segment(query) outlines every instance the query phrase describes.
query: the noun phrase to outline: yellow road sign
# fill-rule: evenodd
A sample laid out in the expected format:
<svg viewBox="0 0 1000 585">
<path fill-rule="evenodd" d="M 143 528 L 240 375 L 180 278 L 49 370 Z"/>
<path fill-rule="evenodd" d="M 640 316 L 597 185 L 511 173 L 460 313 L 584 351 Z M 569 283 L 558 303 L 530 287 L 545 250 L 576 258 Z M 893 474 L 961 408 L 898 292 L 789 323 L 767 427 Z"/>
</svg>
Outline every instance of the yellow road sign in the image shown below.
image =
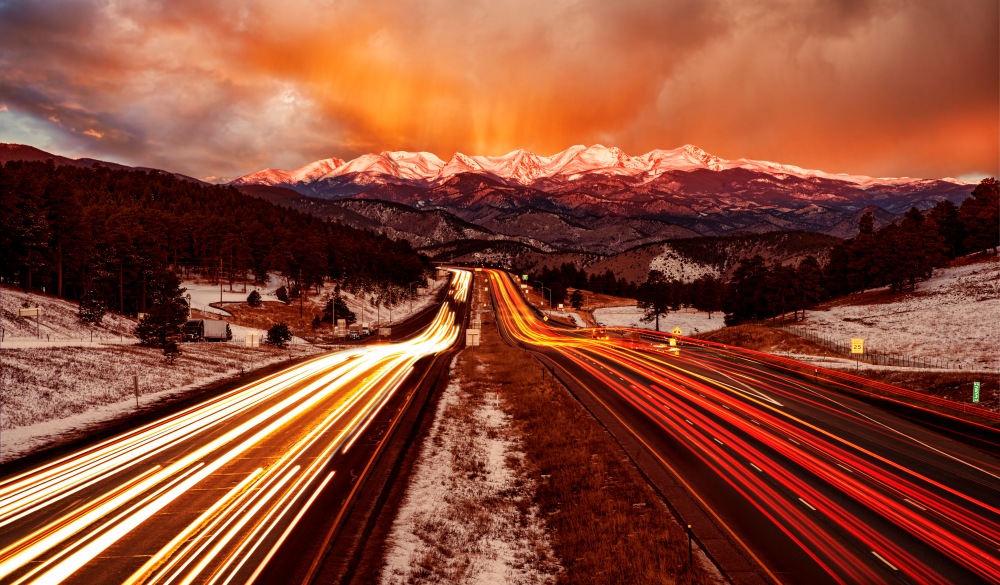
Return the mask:
<svg viewBox="0 0 1000 585">
<path fill-rule="evenodd" d="M 851 343 L 851 354 L 864 354 L 864 340 L 861 338 L 852 338 Z"/>
<path fill-rule="evenodd" d="M 683 335 L 680 327 L 676 327 L 672 330 L 672 334 L 677 335 Z"/>
</svg>

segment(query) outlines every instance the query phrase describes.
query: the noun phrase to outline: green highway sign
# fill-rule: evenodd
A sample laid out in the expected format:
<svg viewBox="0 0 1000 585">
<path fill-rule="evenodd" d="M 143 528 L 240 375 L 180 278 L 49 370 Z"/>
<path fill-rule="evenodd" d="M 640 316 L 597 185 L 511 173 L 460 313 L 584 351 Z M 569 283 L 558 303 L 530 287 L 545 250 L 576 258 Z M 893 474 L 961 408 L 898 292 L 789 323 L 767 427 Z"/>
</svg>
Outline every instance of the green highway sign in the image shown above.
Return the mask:
<svg viewBox="0 0 1000 585">
<path fill-rule="evenodd" d="M 978 403 L 980 399 L 980 382 L 976 381 L 973 385 L 973 394 L 972 403 Z"/>
</svg>

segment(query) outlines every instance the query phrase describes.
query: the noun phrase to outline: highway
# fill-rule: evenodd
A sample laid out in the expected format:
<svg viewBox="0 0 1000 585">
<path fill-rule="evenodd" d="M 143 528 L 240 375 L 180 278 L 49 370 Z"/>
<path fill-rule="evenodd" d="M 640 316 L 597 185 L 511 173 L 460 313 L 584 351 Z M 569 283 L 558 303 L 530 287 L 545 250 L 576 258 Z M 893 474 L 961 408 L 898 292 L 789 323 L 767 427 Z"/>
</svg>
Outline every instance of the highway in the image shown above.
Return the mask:
<svg viewBox="0 0 1000 585">
<path fill-rule="evenodd" d="M 836 384 L 801 374 L 751 352 L 701 345 L 682 337 L 677 347 L 669 346 L 670 335 L 649 343 L 633 335 L 592 340 L 590 330 L 575 331 L 544 323 L 526 303 L 513 280 L 504 272 L 488 271 L 500 332 L 511 342 L 538 353 L 582 400 L 622 440 L 641 446 L 642 453 L 629 452 L 634 459 L 651 461 L 677 481 L 709 521 L 693 521 L 695 534 L 716 529 L 752 568 L 729 574 L 736 583 L 926 583 L 931 584 L 1000 583 L 1000 460 L 992 454 L 969 447 L 895 416 L 837 390 Z M 707 548 L 724 569 L 734 564 L 721 547 Z"/>
<path fill-rule="evenodd" d="M 447 299 L 428 328 L 403 342 L 354 348 L 318 357 L 173 414 L 10 477 L 0 478 L 0 583 L 172 583 L 275 583 L 310 580 L 323 554 L 323 533 L 303 535 L 302 525 L 331 531 L 343 516 L 359 476 L 371 463 L 386 433 L 386 425 L 407 405 L 406 395 L 425 362 L 457 343 L 472 274 L 455 270 Z"/>
</svg>

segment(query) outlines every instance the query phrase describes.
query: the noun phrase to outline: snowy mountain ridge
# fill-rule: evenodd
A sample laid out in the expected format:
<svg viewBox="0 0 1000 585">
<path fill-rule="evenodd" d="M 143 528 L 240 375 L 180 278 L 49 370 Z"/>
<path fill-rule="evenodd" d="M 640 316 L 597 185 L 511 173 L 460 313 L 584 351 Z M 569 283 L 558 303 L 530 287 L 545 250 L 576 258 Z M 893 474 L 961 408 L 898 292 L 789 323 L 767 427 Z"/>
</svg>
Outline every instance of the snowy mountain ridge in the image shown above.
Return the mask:
<svg viewBox="0 0 1000 585">
<path fill-rule="evenodd" d="M 644 184 L 671 172 L 700 170 L 719 171 L 742 169 L 770 174 L 782 179 L 789 176 L 807 179 L 825 179 L 854 184 L 862 188 L 871 185 L 901 185 L 924 182 L 920 179 L 886 177 L 876 178 L 860 175 L 837 174 L 790 165 L 744 158 L 729 160 L 713 155 L 696 146 L 688 144 L 671 150 L 654 150 L 638 156 L 629 156 L 617 147 L 607 147 L 599 144 L 590 146 L 576 145 L 550 156 L 541 156 L 523 149 L 518 149 L 500 156 L 471 155 L 456 153 L 446 162 L 430 152 L 386 151 L 376 154 L 366 154 L 349 161 L 333 158 L 317 161 L 294 170 L 266 169 L 237 178 L 230 184 L 237 185 L 259 184 L 288 186 L 345 177 L 359 184 L 397 181 L 422 187 L 434 187 L 461 173 L 487 174 L 512 186 L 539 186 L 540 181 L 547 180 L 550 185 L 572 181 L 591 174 L 630 177 Z M 964 183 L 950 178 L 944 181 L 957 184 Z"/>
</svg>

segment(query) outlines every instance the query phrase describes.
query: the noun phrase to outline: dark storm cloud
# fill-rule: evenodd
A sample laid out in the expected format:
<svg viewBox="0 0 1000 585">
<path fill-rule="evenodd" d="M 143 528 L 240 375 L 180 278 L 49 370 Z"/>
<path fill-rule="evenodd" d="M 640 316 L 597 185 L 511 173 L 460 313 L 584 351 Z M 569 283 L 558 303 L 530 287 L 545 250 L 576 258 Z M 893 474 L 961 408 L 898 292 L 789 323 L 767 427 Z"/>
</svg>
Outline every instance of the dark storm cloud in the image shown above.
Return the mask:
<svg viewBox="0 0 1000 585">
<path fill-rule="evenodd" d="M 0 141 L 7 120 L 31 118 L 49 142 L 95 156 L 106 154 L 198 175 L 241 173 L 264 166 L 296 166 L 317 158 L 388 149 L 430 150 L 446 158 L 456 151 L 496 155 L 521 146 L 548 155 L 575 143 L 612 143 L 633 154 L 692 142 L 723 156 L 761 158 L 837 171 L 884 175 L 938 176 L 997 172 L 1000 84 L 997 2 L 981 0 L 953 3 L 884 0 L 628 1 L 429 0 L 425 1 L 149 2 L 127 0 L 118 2 L 0 2 L 0 107 Z"/>
</svg>

